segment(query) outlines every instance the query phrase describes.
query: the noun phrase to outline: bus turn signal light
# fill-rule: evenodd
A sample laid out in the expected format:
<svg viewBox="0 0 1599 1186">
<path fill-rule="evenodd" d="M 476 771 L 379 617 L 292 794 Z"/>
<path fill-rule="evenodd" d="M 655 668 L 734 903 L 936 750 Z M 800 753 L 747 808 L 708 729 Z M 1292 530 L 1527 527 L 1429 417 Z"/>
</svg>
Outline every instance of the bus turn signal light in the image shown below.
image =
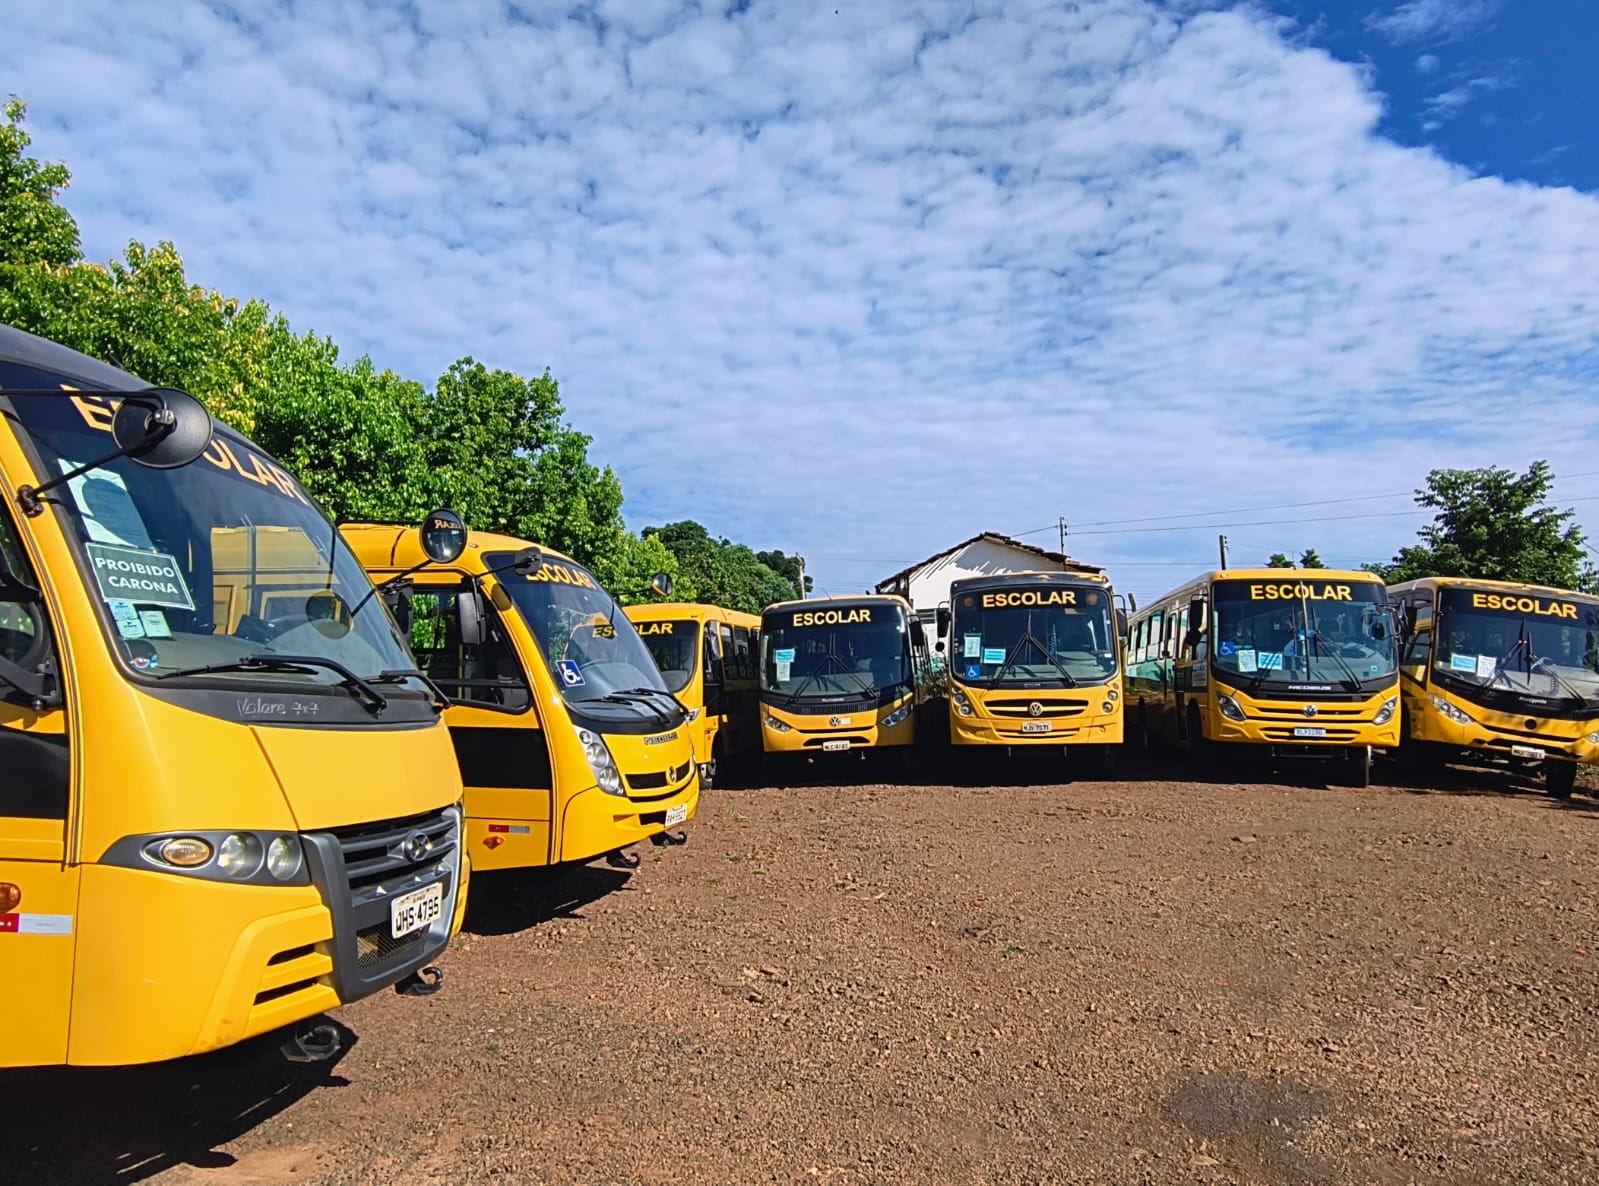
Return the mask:
<svg viewBox="0 0 1599 1186">
<path fill-rule="evenodd" d="M 14 883 L 6 882 L 0 882 L 0 914 L 11 913 L 21 904 L 22 894 L 20 887 Z"/>
<path fill-rule="evenodd" d="M 492 834 L 485 837 L 484 843 L 490 850 L 497 848 L 505 842 L 504 835 Z"/>
</svg>

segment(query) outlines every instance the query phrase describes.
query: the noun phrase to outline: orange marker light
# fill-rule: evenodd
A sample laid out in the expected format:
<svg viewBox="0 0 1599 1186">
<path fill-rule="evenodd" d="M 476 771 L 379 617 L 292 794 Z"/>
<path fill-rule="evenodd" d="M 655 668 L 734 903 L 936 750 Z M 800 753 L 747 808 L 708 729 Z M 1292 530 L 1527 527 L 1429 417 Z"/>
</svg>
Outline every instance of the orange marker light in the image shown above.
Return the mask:
<svg viewBox="0 0 1599 1186">
<path fill-rule="evenodd" d="M 0 913 L 9 913 L 16 910 L 22 899 L 22 892 L 18 885 L 8 882 L 0 882 Z"/>
<path fill-rule="evenodd" d="M 485 837 L 484 843 L 488 848 L 493 849 L 504 843 L 506 838 L 503 835 L 493 834 Z"/>
</svg>

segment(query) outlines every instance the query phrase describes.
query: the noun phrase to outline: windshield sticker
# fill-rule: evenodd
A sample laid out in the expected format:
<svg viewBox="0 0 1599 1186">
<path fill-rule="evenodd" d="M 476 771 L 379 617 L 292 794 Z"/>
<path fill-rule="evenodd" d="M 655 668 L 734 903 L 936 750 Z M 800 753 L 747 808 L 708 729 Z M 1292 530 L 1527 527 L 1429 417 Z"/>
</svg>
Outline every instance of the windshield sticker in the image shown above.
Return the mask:
<svg viewBox="0 0 1599 1186">
<path fill-rule="evenodd" d="M 107 602 L 125 600 L 140 604 L 166 606 L 192 611 L 194 606 L 176 558 L 164 553 L 91 542 L 85 545 L 92 563 L 101 596 Z"/>
<path fill-rule="evenodd" d="M 1452 670 L 1468 672 L 1473 672 L 1477 670 L 1479 657 L 1465 654 L 1453 654 L 1451 658 L 1450 665 Z"/>
<path fill-rule="evenodd" d="M 776 672 L 776 679 L 779 683 L 788 681 L 791 677 L 792 660 L 777 660 L 775 664 Z"/>
<path fill-rule="evenodd" d="M 108 602 L 119 634 L 124 639 L 143 639 L 146 634 L 139 612 L 131 601 L 113 600 Z"/>
<path fill-rule="evenodd" d="M 1006 657 L 1006 653 L 1004 648 L 984 648 L 982 658 L 983 664 L 999 664 L 1004 662 Z"/>
<path fill-rule="evenodd" d="M 139 616 L 145 633 L 149 638 L 172 638 L 172 633 L 164 613 L 160 610 L 146 610 L 140 612 Z"/>
<path fill-rule="evenodd" d="M 1476 666 L 1476 675 L 1482 679 L 1492 679 L 1497 672 L 1498 662 L 1494 656 L 1486 655 L 1478 655 Z"/>
<path fill-rule="evenodd" d="M 963 641 L 963 658 L 979 658 L 982 650 L 982 640 L 980 634 L 966 634 Z"/>
<path fill-rule="evenodd" d="M 146 550 L 155 550 L 142 519 L 134 505 L 122 477 L 106 469 L 74 477 L 68 483 L 91 541 Z M 64 475 L 79 467 L 78 462 L 63 458 L 58 461 Z"/>
<path fill-rule="evenodd" d="M 795 648 L 783 648 L 774 650 L 774 660 L 779 663 L 791 663 L 794 661 L 796 652 Z"/>
<path fill-rule="evenodd" d="M 574 687 L 582 686 L 586 682 L 575 660 L 566 659 L 557 662 L 557 669 L 565 686 Z"/>
<path fill-rule="evenodd" d="M 981 678 L 981 664 L 977 663 L 967 663 L 964 669 L 964 677 L 968 679 L 977 679 Z"/>
<path fill-rule="evenodd" d="M 1258 669 L 1256 649 L 1251 648 L 1241 648 L 1236 651 L 1239 673 L 1255 673 Z"/>
<path fill-rule="evenodd" d="M 1229 640 L 1219 642 L 1217 650 L 1219 657 L 1227 658 L 1231 658 L 1236 656 L 1238 650 L 1236 642 Z"/>
<path fill-rule="evenodd" d="M 1279 652 L 1260 652 L 1257 657 L 1258 669 L 1263 670 L 1281 670 L 1283 666 L 1283 654 Z"/>
</svg>

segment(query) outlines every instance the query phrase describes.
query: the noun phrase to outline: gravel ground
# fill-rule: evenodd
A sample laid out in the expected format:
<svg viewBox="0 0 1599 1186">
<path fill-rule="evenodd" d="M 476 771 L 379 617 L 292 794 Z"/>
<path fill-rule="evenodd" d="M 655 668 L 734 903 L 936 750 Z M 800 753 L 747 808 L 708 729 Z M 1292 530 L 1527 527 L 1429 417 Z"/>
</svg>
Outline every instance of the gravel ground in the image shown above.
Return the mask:
<svg viewBox="0 0 1599 1186">
<path fill-rule="evenodd" d="M 634 873 L 599 867 L 476 879 L 468 927 L 448 956 L 446 990 L 424 1001 L 383 994 L 339 1012 L 351 1045 L 332 1067 L 286 1066 L 262 1043 L 184 1063 L 123 1071 L 0 1073 L 0 1181 L 31 1182 L 284 1183 L 1129 1183 L 1599 1183 L 1599 854 L 1599 800 L 1582 795 L 1564 803 L 1456 773 L 1444 789 L 1185 782 L 1178 767 L 1124 768 L 1119 781 L 1060 781 L 1060 764 L 1004 771 L 1005 786 L 812 785 L 708 792 L 686 847 L 648 850 Z"/>
</svg>

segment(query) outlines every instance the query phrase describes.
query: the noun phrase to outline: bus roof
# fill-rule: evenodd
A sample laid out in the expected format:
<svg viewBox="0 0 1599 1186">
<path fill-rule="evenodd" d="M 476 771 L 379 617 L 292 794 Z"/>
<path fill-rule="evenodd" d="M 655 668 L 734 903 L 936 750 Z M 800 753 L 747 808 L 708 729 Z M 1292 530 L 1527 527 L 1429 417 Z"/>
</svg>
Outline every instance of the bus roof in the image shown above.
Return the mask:
<svg viewBox="0 0 1599 1186">
<path fill-rule="evenodd" d="M 151 385 L 138 377 L 78 351 L 8 325 L 0 324 L 0 359 L 63 374 L 95 386 L 115 390 L 141 390 Z"/>
<path fill-rule="evenodd" d="M 970 576 L 959 578 L 951 582 L 951 595 L 957 590 L 1003 587 L 1050 585 L 1090 585 L 1109 587 L 1109 578 L 1103 574 L 1095 573 L 1063 572 L 1056 569 L 1026 572 Z"/>
<path fill-rule="evenodd" d="M 366 550 L 362 564 L 400 569 L 431 563 L 422 551 L 417 525 L 359 522 L 341 524 L 339 530 L 352 547 Z M 548 559 L 588 570 L 584 566 L 555 549 L 499 533 L 474 531 L 469 529 L 466 548 L 461 558 L 446 567 L 456 567 L 479 573 L 487 572 L 486 553 L 516 552 L 535 547 Z M 387 548 L 387 563 L 371 553 Z"/>
<path fill-rule="evenodd" d="M 650 621 L 654 620 L 691 618 L 697 621 L 702 621 L 708 618 L 723 618 L 735 624 L 757 625 L 760 616 L 708 603 L 666 602 L 645 602 L 623 607 L 630 619 Z"/>
<path fill-rule="evenodd" d="M 823 607 L 840 608 L 892 604 L 904 609 L 908 615 L 911 611 L 910 603 L 904 598 L 893 594 L 862 594 L 829 596 L 779 602 L 769 605 L 762 611 L 763 615 L 775 612 L 786 612 Z"/>
<path fill-rule="evenodd" d="M 1150 598 L 1132 617 L 1140 621 L 1179 594 L 1221 580 L 1289 581 L 1297 583 L 1339 581 L 1382 584 L 1381 578 L 1369 571 L 1359 570 L 1255 567 L 1236 569 L 1218 569 L 1200 573 L 1157 597 Z"/>
<path fill-rule="evenodd" d="M 1481 578 L 1446 576 L 1431 576 L 1387 586 L 1389 593 L 1403 593 L 1416 588 L 1433 589 L 1445 589 L 1454 588 L 1541 595 L 1547 598 L 1566 599 L 1576 598 L 1592 601 L 1599 601 L 1595 595 L 1578 591 L 1528 583 L 1503 581 Z"/>
</svg>

